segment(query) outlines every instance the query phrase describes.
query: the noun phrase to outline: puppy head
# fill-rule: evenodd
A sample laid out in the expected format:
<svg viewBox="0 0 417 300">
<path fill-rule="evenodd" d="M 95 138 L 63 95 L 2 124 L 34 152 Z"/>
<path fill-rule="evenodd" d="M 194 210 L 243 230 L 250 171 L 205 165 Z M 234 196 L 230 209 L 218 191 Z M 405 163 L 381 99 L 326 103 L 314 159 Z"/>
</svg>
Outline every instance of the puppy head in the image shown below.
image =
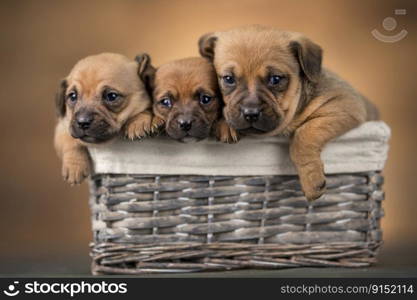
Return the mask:
<svg viewBox="0 0 417 300">
<path fill-rule="evenodd" d="M 99 55 L 89 56 L 79 61 L 73 68 L 69 75 L 62 82 L 56 100 L 56 105 L 59 118 L 67 122 L 72 136 L 86 143 L 98 143 L 110 140 L 118 134 L 121 128 L 129 118 L 145 110 L 150 107 L 151 102 L 147 91 L 153 71 L 148 54 L 144 54 L 137 57 L 135 61 L 118 54 L 104 53 Z"/>
<path fill-rule="evenodd" d="M 213 124 L 220 114 L 220 100 L 215 70 L 211 63 L 205 58 L 197 57 L 195 58 L 188 58 L 174 61 L 161 66 L 156 72 L 155 79 L 154 99 L 153 110 L 155 115 L 165 120 L 165 129 L 168 135 L 177 140 L 185 142 L 195 140 L 200 140 L 209 136 Z"/>
<path fill-rule="evenodd" d="M 225 104 L 224 115 L 229 124 L 236 129 L 260 132 L 280 132 L 291 122 L 297 110 L 304 105 L 305 92 L 318 81 L 321 71 L 322 52 L 321 48 L 300 34 L 288 32 L 260 26 L 248 26 L 223 32 L 208 34 L 201 37 L 199 43 L 199 48 L 201 55 L 213 61 L 217 72 L 220 86 Z"/>
</svg>

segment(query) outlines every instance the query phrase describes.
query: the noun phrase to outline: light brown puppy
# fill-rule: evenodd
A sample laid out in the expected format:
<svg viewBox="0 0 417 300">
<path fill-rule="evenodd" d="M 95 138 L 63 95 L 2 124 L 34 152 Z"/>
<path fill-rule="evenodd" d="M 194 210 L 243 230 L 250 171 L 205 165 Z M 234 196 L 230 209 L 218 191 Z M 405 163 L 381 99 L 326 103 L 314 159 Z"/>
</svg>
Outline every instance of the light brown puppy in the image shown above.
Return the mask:
<svg viewBox="0 0 417 300">
<path fill-rule="evenodd" d="M 283 134 L 291 136 L 290 155 L 297 169 L 305 196 L 310 200 L 320 197 L 325 191 L 326 183 L 320 154 L 322 149 L 327 142 L 366 121 L 378 119 L 378 114 L 376 108 L 348 84 L 333 73 L 322 68 L 322 49 L 303 35 L 262 26 L 252 25 L 221 32 L 207 34 L 201 37 L 199 43 L 200 53 L 214 62 L 225 104 L 224 113 L 227 122 L 238 131 L 264 133 L 271 135 Z"/>
<path fill-rule="evenodd" d="M 56 105 L 58 116 L 58 122 L 55 132 L 54 142 L 57 153 L 62 160 L 62 174 L 65 180 L 72 184 L 77 184 L 90 174 L 90 161 L 86 146 L 92 143 L 96 144 L 110 141 L 122 131 L 130 138 L 141 138 L 151 131 L 152 114 L 150 110 L 151 106 L 151 101 L 147 91 L 147 84 L 153 75 L 154 70 L 150 63 L 150 59 L 147 53 L 136 57 L 136 62 L 118 54 L 104 53 L 99 55 L 89 56 L 79 61 L 73 68 L 69 74 L 62 82 L 56 98 Z"/>
<path fill-rule="evenodd" d="M 221 116 L 222 101 L 217 82 L 217 77 L 213 66 L 207 59 L 199 57 L 193 57 L 178 60 L 165 64 L 159 67 L 156 72 L 153 96 L 153 110 L 156 117 L 160 124 L 165 124 L 165 131 L 172 138 L 182 142 L 197 141 L 208 137 L 214 129 L 218 138 L 224 142 L 237 142 L 237 137 L 236 132 L 228 127 L 224 120 L 219 120 Z"/>
</svg>

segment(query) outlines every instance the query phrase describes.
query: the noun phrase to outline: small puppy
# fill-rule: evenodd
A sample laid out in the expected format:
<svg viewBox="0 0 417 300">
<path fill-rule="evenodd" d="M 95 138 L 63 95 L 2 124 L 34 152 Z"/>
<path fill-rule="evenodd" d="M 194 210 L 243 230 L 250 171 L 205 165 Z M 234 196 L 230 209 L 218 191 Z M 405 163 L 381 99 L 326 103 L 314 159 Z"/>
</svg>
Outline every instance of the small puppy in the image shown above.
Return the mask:
<svg viewBox="0 0 417 300">
<path fill-rule="evenodd" d="M 69 75 L 62 82 L 56 98 L 56 105 L 58 117 L 58 122 L 55 132 L 54 142 L 57 153 L 62 160 L 62 173 L 65 180 L 72 184 L 77 184 L 90 174 L 90 161 L 86 146 L 91 143 L 98 144 L 112 140 L 122 131 L 130 138 L 141 138 L 151 131 L 152 122 L 151 101 L 147 91 L 149 82 L 154 74 L 154 69 L 151 65 L 149 56 L 145 54 L 136 57 L 136 62 L 118 54 L 104 53 L 99 55 L 89 56 L 79 61 L 73 68 Z"/>
<path fill-rule="evenodd" d="M 378 119 L 377 109 L 348 84 L 333 73 L 322 68 L 322 48 L 301 34 L 256 25 L 238 28 L 223 32 L 210 33 L 201 37 L 199 41 L 200 54 L 214 62 L 225 104 L 224 115 L 230 126 L 239 131 L 246 132 L 266 133 L 270 135 L 284 134 L 291 136 L 290 149 L 290 156 L 296 167 L 300 178 L 301 185 L 307 199 L 312 200 L 320 197 L 325 191 L 326 183 L 320 153 L 327 142 L 366 121 Z"/>
<path fill-rule="evenodd" d="M 223 142 L 236 142 L 238 138 L 236 132 L 228 126 L 224 120 L 220 120 L 222 104 L 220 94 L 217 83 L 217 77 L 213 66 L 207 59 L 199 57 L 193 57 L 178 60 L 165 64 L 159 67 L 156 72 L 155 77 L 153 97 L 153 111 L 155 115 L 154 123 L 165 124 L 165 130 L 168 135 L 174 139 L 184 142 L 198 141 L 208 137 L 213 129 L 216 130 L 217 137 Z"/>
</svg>

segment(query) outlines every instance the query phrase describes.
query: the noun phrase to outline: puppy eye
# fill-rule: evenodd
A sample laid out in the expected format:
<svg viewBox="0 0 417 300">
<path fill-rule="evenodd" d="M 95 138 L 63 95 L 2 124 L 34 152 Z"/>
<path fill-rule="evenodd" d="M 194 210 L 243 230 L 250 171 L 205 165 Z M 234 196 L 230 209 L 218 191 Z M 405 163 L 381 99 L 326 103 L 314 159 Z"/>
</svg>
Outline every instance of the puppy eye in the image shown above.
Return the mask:
<svg viewBox="0 0 417 300">
<path fill-rule="evenodd" d="M 171 108 L 172 106 L 172 102 L 170 98 L 164 98 L 158 102 L 163 106 L 168 107 L 166 108 Z"/>
<path fill-rule="evenodd" d="M 213 98 L 213 97 L 206 94 L 200 94 L 200 103 L 206 105 L 210 103 Z"/>
<path fill-rule="evenodd" d="M 110 102 L 113 102 L 118 99 L 120 95 L 114 92 L 105 92 L 103 93 L 103 97 L 106 101 Z"/>
<path fill-rule="evenodd" d="M 223 80 L 226 84 L 230 85 L 234 85 L 235 84 L 235 80 L 233 76 L 227 75 L 225 76 L 223 76 Z"/>
<path fill-rule="evenodd" d="M 77 100 L 78 96 L 76 91 L 74 91 L 70 92 L 67 96 L 67 97 L 71 102 L 75 102 Z"/>
<path fill-rule="evenodd" d="M 277 85 L 281 80 L 281 76 L 275 75 L 271 75 L 269 78 L 268 84 L 271 85 Z"/>
</svg>

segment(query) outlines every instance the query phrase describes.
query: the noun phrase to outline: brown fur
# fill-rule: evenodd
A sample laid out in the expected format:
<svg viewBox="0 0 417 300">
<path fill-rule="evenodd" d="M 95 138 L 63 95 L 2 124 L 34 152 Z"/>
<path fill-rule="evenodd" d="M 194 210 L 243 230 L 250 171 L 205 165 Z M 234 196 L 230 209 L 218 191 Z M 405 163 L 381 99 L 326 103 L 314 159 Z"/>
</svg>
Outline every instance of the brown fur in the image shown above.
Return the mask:
<svg viewBox="0 0 417 300">
<path fill-rule="evenodd" d="M 165 64 L 159 67 L 155 75 L 155 82 L 153 110 L 156 117 L 160 122 L 165 124 L 165 130 L 169 136 L 179 141 L 200 140 L 208 137 L 214 125 L 216 124 L 217 134 L 220 139 L 224 142 L 234 142 L 237 138 L 235 132 L 228 127 L 224 120 L 217 122 L 220 115 L 222 103 L 217 83 L 217 79 L 215 71 L 211 63 L 206 59 L 199 57 L 193 57 L 178 60 Z M 201 101 L 201 95 L 206 95 L 210 97 L 211 101 L 205 105 Z M 184 130 L 181 126 L 181 122 L 191 122 L 190 129 Z M 163 101 L 170 100 L 170 107 L 163 105 Z"/>
<path fill-rule="evenodd" d="M 291 137 L 290 156 L 298 171 L 303 190 L 309 201 L 318 198 L 325 192 L 325 178 L 320 153 L 327 142 L 366 121 L 378 119 L 378 114 L 376 108 L 348 84 L 333 73 L 321 67 L 322 51 L 320 47 L 299 33 L 288 32 L 262 26 L 248 26 L 205 35 L 199 40 L 200 53 L 213 61 L 218 75 L 225 104 L 224 113 L 227 122 L 236 129 L 244 131 L 248 130 L 269 135 L 285 134 Z M 254 123 L 247 122 L 243 115 L 242 107 L 256 108 L 261 113 Z M 231 74 L 236 78 L 236 84 L 232 87 L 226 84 L 222 77 Z M 279 75 L 281 79 L 277 85 L 270 85 L 269 75 Z"/>
<path fill-rule="evenodd" d="M 86 146 L 91 143 L 104 143 L 112 140 L 122 131 L 130 138 L 139 138 L 151 131 L 152 115 L 150 111 L 151 101 L 145 86 L 146 78 L 152 71 L 149 56 L 145 54 L 138 57 L 136 62 L 118 54 L 104 53 L 99 55 L 89 56 L 79 61 L 73 68 L 67 78 L 63 80 L 56 99 L 56 103 L 59 121 L 56 127 L 54 142 L 57 152 L 63 163 L 62 170 L 64 179 L 71 184 L 77 184 L 90 174 L 90 162 Z M 78 122 L 81 114 L 92 118 L 91 124 L 85 129 L 81 129 Z M 114 92 L 120 95 L 114 102 L 106 101 L 105 93 Z M 75 90 L 77 94 L 77 101 L 71 101 L 69 96 Z"/>
</svg>

